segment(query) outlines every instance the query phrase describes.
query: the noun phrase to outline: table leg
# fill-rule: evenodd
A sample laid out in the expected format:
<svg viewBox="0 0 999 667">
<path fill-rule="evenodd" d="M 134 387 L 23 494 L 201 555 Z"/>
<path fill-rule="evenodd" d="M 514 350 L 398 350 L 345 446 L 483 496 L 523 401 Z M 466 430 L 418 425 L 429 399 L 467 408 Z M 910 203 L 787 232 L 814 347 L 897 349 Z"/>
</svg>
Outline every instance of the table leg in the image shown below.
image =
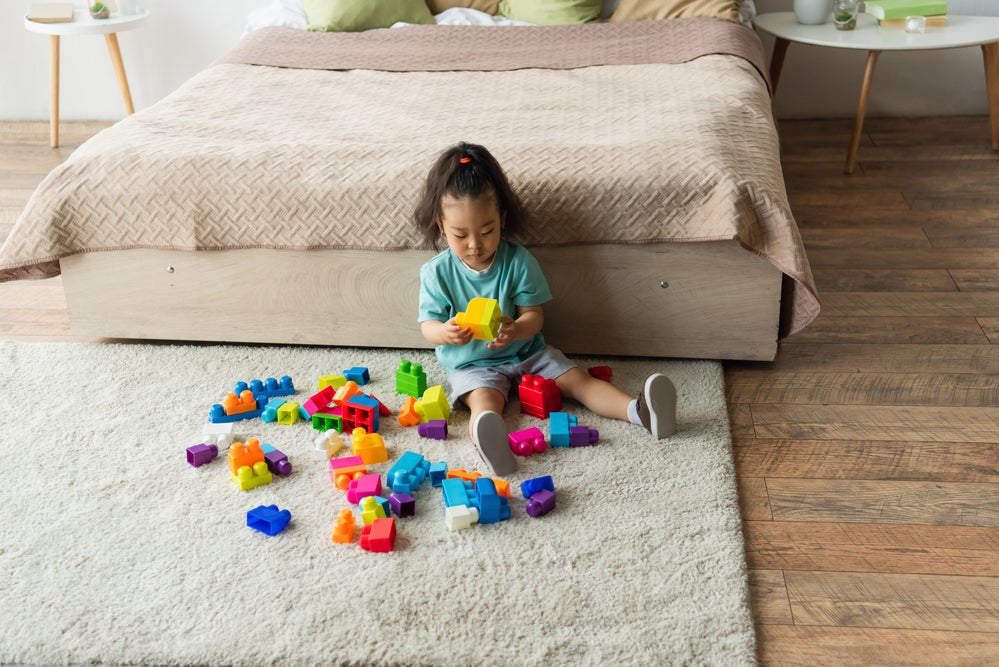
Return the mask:
<svg viewBox="0 0 999 667">
<path fill-rule="evenodd" d="M 60 35 L 50 35 L 49 41 L 50 51 L 50 146 L 54 148 L 59 146 L 59 83 L 60 61 Z"/>
<path fill-rule="evenodd" d="M 999 150 L 999 41 L 987 44 L 983 44 L 982 48 L 984 59 L 986 87 L 990 118 L 992 145 L 994 150 Z"/>
<path fill-rule="evenodd" d="M 866 69 L 860 94 L 853 132 L 844 170 L 846 174 L 853 174 L 866 111 L 866 107 L 876 64 L 881 51 L 873 50 L 868 53 Z"/>
<path fill-rule="evenodd" d="M 131 96 L 124 66 L 121 55 L 116 33 L 106 33 L 105 37 L 108 49 L 114 70 L 121 91 L 127 114 L 134 114 L 134 108 Z"/>
<path fill-rule="evenodd" d="M 776 96 L 777 87 L 787 50 L 790 43 L 788 39 L 776 38 L 771 58 L 769 73 L 771 92 L 772 96 Z"/>
</svg>

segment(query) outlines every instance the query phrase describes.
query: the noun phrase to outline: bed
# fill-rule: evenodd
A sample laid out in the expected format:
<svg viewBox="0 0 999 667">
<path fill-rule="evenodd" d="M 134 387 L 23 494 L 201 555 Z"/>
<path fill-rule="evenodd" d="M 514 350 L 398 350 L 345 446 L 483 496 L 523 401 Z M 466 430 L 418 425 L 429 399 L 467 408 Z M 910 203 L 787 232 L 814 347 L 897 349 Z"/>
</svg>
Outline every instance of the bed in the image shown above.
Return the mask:
<svg viewBox="0 0 999 667">
<path fill-rule="evenodd" d="M 780 339 L 809 325 L 820 311 L 814 283 L 786 195 L 761 44 L 752 29 L 734 18 L 699 15 L 657 20 L 615 20 L 565 25 L 415 25 L 360 32 L 321 32 L 283 23 L 255 27 L 227 54 L 162 100 L 105 130 L 86 142 L 39 184 L 0 251 L 0 282 L 62 275 L 73 334 L 98 337 L 416 348 L 426 346 L 416 321 L 418 267 L 432 255 L 409 218 L 425 174 L 437 153 L 460 140 L 484 144 L 500 160 L 530 212 L 529 230 L 520 240 L 540 259 L 556 299 L 546 307 L 546 339 L 570 353 L 755 360 L 773 360 Z M 665 0 L 671 3 L 731 3 L 738 0 Z"/>
</svg>

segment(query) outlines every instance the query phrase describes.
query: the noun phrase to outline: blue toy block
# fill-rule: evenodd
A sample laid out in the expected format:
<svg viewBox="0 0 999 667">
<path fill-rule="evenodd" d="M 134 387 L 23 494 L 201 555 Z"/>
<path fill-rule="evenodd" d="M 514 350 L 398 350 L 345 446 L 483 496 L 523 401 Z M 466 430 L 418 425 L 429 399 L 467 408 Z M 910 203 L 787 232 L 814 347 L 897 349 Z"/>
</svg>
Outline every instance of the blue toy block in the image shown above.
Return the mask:
<svg viewBox="0 0 999 667">
<path fill-rule="evenodd" d="M 479 513 L 479 524 L 496 523 L 510 518 L 510 511 L 507 499 L 497 493 L 494 480 L 483 477 L 477 479 L 474 485 L 477 506 Z"/>
<path fill-rule="evenodd" d="M 355 366 L 350 369 L 343 371 L 343 375 L 347 378 L 348 381 L 352 381 L 361 386 L 368 384 L 370 382 L 369 369 L 366 367 Z"/>
<path fill-rule="evenodd" d="M 257 379 L 252 380 L 249 384 L 241 381 L 236 383 L 234 393 L 240 395 L 242 391 L 249 389 L 253 394 L 255 399 L 267 399 L 279 396 L 285 396 L 292 395 L 296 392 L 291 377 L 286 375 L 281 377 L 280 381 L 272 377 L 268 378 L 264 381 Z"/>
<path fill-rule="evenodd" d="M 228 423 L 260 417 L 264 411 L 265 406 L 263 405 L 262 401 L 258 400 L 256 410 L 231 415 L 227 415 L 222 405 L 217 403 L 212 405 L 209 413 L 208 420 L 212 423 Z"/>
<path fill-rule="evenodd" d="M 524 498 L 527 499 L 539 491 L 544 490 L 555 492 L 554 484 L 551 475 L 543 476 L 529 479 L 521 483 L 520 487 Z"/>
<path fill-rule="evenodd" d="M 432 486 L 436 488 L 441 487 L 443 481 L 446 477 L 448 469 L 446 462 L 440 461 L 430 465 L 429 471 L 429 475 Z"/>
<path fill-rule="evenodd" d="M 549 440 L 551 445 L 555 447 L 569 447 L 571 443 L 571 439 L 570 428 L 577 426 L 577 417 L 564 412 L 551 412 L 549 416 L 550 424 L 550 435 Z"/>
<path fill-rule="evenodd" d="M 272 398 L 267 402 L 261 415 L 264 422 L 271 423 L 277 421 L 278 409 L 287 401 L 282 398 Z"/>
<path fill-rule="evenodd" d="M 418 399 L 422 397 L 427 388 L 427 377 L 420 364 L 414 364 L 407 360 L 402 360 L 396 372 L 396 393 L 401 394 L 408 395 Z"/>
<path fill-rule="evenodd" d="M 271 536 L 275 535 L 283 530 L 291 520 L 291 513 L 287 510 L 279 510 L 276 505 L 265 506 L 261 505 L 247 512 L 246 518 L 247 526 Z"/>
<path fill-rule="evenodd" d="M 410 494 L 419 487 L 429 474 L 430 466 L 429 462 L 421 455 L 407 450 L 389 470 L 387 476 L 387 482 L 393 492 Z"/>
<path fill-rule="evenodd" d="M 461 478 L 453 477 L 442 480 L 442 493 L 446 508 L 461 505 L 478 508 L 478 500 L 472 482 L 463 480 Z"/>
</svg>

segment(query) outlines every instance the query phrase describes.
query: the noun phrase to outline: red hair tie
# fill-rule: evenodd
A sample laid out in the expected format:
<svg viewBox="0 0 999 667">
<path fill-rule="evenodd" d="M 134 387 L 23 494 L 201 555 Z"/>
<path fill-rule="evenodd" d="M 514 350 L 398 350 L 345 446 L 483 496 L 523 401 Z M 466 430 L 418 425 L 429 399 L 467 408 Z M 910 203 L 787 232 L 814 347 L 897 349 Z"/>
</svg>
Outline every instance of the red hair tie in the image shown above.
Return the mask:
<svg viewBox="0 0 999 667">
<path fill-rule="evenodd" d="M 471 162 L 471 158 L 466 156 L 465 157 L 461 157 L 459 161 L 462 164 L 467 164 Z"/>
</svg>

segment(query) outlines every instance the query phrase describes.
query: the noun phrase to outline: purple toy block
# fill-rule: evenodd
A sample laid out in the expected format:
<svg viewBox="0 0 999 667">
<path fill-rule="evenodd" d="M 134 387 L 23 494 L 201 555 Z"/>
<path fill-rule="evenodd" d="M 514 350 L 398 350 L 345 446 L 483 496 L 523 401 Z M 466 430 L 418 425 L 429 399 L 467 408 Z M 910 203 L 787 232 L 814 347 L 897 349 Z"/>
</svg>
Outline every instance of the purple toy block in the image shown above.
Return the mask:
<svg viewBox="0 0 999 667">
<path fill-rule="evenodd" d="M 392 492 L 389 496 L 388 500 L 392 511 L 395 515 L 401 518 L 415 515 L 415 501 L 410 495 L 403 493 L 396 493 Z"/>
<path fill-rule="evenodd" d="M 202 443 L 187 448 L 186 452 L 187 462 L 195 468 L 208 463 L 218 456 L 218 447 L 214 444 L 208 444 Z"/>
<path fill-rule="evenodd" d="M 358 478 L 350 481 L 347 491 L 347 499 L 349 503 L 358 504 L 363 497 L 381 495 L 382 491 L 381 474 L 365 474 Z"/>
<path fill-rule="evenodd" d="M 554 493 L 555 489 L 553 481 L 550 475 L 529 479 L 521 483 L 521 491 L 525 500 L 542 490 L 548 490 Z"/>
<path fill-rule="evenodd" d="M 418 433 L 421 437 L 442 440 L 446 440 L 448 435 L 447 420 L 431 420 L 418 425 Z"/>
<path fill-rule="evenodd" d="M 268 444 L 263 444 L 262 449 L 264 452 L 264 458 L 271 473 L 286 476 L 292 472 L 292 465 L 285 454 L 279 450 Z"/>
<path fill-rule="evenodd" d="M 599 438 L 599 434 L 597 430 L 582 426 L 571 426 L 569 430 L 569 441 L 570 447 L 588 446 L 597 442 Z"/>
<path fill-rule="evenodd" d="M 276 505 L 265 506 L 261 505 L 247 512 L 246 518 L 247 526 L 271 536 L 272 536 L 283 530 L 291 520 L 291 513 L 287 510 L 279 510 Z"/>
<path fill-rule="evenodd" d="M 532 517 L 537 517 L 548 513 L 556 506 L 556 498 L 555 493 L 546 489 L 537 492 L 530 497 L 526 506 L 526 513 Z"/>
</svg>

